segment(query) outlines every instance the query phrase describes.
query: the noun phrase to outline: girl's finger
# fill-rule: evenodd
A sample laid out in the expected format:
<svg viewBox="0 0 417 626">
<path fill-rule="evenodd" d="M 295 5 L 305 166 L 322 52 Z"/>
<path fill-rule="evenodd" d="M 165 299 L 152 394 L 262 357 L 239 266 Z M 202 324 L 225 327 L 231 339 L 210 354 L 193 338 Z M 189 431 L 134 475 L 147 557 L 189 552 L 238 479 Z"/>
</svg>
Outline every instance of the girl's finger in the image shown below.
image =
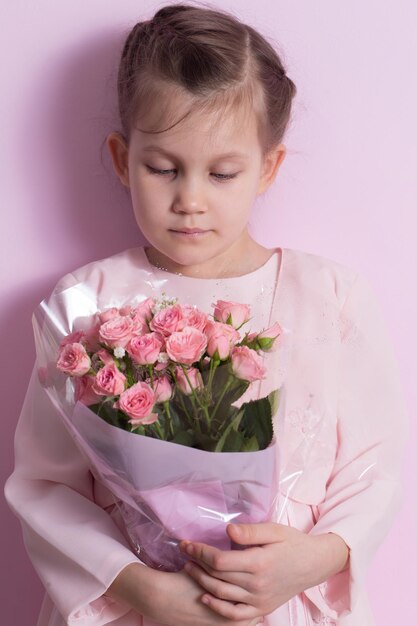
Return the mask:
<svg viewBox="0 0 417 626">
<path fill-rule="evenodd" d="M 230 602 L 250 603 L 252 598 L 245 589 L 221 579 L 209 575 L 205 570 L 194 563 L 188 562 L 184 568 L 187 572 L 195 581 L 199 583 L 201 587 L 214 596 L 220 599 L 226 600 Z"/>
<path fill-rule="evenodd" d="M 204 570 L 207 574 L 213 578 L 218 579 L 243 588 L 247 591 L 251 591 L 254 575 L 245 572 L 221 571 L 216 570 L 207 565 L 205 562 L 192 560 L 188 562 L 196 567 Z"/>
<path fill-rule="evenodd" d="M 184 542 L 180 545 L 184 552 L 194 560 L 202 564 L 205 564 L 215 570 L 222 572 L 228 571 L 239 572 L 254 573 L 257 569 L 263 554 L 262 548 L 258 547 L 253 547 L 242 550 L 231 550 L 223 551 L 207 544 L 195 542 L 191 543 Z"/>
<path fill-rule="evenodd" d="M 206 606 L 215 612 L 233 621 L 236 621 L 249 619 L 260 618 L 259 609 L 256 608 L 248 604 L 242 603 L 233 604 L 229 601 L 220 599 L 210 594 L 206 593 L 202 596 L 201 600 Z"/>
</svg>

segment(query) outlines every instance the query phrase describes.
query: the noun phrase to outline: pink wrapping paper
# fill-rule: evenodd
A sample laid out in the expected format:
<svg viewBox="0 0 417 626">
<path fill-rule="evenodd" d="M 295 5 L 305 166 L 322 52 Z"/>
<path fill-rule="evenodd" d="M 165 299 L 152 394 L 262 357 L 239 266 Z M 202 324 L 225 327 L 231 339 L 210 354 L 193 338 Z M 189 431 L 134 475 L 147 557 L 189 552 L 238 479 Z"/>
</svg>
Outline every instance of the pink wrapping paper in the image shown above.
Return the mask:
<svg viewBox="0 0 417 626">
<path fill-rule="evenodd" d="M 147 565 L 169 571 L 181 569 L 186 559 L 177 548 L 181 539 L 202 541 L 223 549 L 233 549 L 226 533 L 226 525 L 231 522 L 244 523 L 256 523 L 270 520 L 277 497 L 278 470 L 276 440 L 267 449 L 254 452 L 209 452 L 128 432 L 108 424 L 87 407 L 77 402 L 70 420 L 64 417 L 66 424 L 79 447 L 89 461 L 96 479 L 111 491 L 123 517 L 127 534 L 134 550 Z"/>
</svg>

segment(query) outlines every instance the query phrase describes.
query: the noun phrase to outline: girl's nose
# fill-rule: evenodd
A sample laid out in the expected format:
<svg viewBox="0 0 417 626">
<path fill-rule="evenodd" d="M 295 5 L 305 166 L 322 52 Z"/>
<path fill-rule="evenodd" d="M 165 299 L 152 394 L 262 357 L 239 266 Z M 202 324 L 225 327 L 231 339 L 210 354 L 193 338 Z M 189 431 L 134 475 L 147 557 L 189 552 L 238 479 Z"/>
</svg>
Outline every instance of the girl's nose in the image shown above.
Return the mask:
<svg viewBox="0 0 417 626">
<path fill-rule="evenodd" d="M 202 213 L 207 211 L 207 203 L 203 191 L 195 185 L 193 186 L 183 183 L 177 190 L 177 192 L 173 202 L 173 210 L 177 213 Z"/>
</svg>

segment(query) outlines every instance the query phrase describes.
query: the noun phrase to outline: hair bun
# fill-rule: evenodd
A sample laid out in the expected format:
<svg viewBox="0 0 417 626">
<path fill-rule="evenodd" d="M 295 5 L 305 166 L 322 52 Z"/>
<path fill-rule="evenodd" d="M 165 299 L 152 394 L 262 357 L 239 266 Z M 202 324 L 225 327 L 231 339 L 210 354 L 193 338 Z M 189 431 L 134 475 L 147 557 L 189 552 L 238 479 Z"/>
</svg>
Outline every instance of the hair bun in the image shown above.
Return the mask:
<svg viewBox="0 0 417 626">
<path fill-rule="evenodd" d="M 153 20 L 156 21 L 161 21 L 172 16 L 177 14 L 177 13 L 189 10 L 191 7 L 186 5 L 180 4 L 174 4 L 174 5 L 163 7 L 157 11 L 154 15 Z"/>
</svg>

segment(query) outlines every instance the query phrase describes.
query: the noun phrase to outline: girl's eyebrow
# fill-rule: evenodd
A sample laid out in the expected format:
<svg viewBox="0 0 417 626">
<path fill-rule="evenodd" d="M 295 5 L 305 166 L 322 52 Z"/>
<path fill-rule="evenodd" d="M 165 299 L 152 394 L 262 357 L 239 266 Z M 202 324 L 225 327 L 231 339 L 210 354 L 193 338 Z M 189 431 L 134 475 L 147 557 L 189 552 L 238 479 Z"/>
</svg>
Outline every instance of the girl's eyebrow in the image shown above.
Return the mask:
<svg viewBox="0 0 417 626">
<path fill-rule="evenodd" d="M 213 160 L 218 160 L 228 158 L 234 158 L 247 159 L 250 157 L 246 153 L 235 151 L 234 152 L 230 152 L 217 155 L 213 156 Z M 153 145 L 148 145 L 142 149 L 147 152 L 150 151 L 155 151 L 167 156 L 171 158 L 177 158 L 175 155 L 165 150 L 159 146 Z"/>
</svg>

